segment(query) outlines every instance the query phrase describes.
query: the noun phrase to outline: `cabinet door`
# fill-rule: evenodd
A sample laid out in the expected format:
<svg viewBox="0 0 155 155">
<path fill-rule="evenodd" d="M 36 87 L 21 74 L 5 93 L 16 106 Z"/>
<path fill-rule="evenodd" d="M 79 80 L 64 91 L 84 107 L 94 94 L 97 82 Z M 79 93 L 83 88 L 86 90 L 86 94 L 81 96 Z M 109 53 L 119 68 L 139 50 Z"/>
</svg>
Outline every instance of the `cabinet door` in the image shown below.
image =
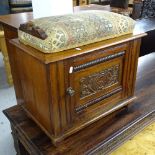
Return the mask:
<svg viewBox="0 0 155 155">
<path fill-rule="evenodd" d="M 70 60 L 68 66 L 68 72 L 69 72 L 68 76 L 69 84 L 67 90 L 68 96 L 70 96 L 70 100 L 69 100 L 72 113 L 75 117 L 84 114 L 83 116 L 91 113 L 92 117 L 100 114 L 107 111 L 123 98 L 123 85 L 125 78 L 125 59 L 128 46 L 126 43 L 121 45 L 117 46 L 105 50 L 101 49 L 85 55 L 84 56 L 80 56 Z"/>
<path fill-rule="evenodd" d="M 121 90 L 122 72 L 122 66 L 123 58 L 121 55 L 119 58 L 115 58 L 115 59 L 100 63 L 91 67 L 78 71 L 71 75 L 71 85 L 75 91 L 75 97 L 74 95 L 75 101 L 75 111 L 78 112 L 90 107 L 91 105 L 96 104 L 100 101 L 107 97 L 107 95 L 109 96 L 115 93 L 120 90 Z M 99 60 L 95 60 L 93 61 L 97 61 Z"/>
</svg>

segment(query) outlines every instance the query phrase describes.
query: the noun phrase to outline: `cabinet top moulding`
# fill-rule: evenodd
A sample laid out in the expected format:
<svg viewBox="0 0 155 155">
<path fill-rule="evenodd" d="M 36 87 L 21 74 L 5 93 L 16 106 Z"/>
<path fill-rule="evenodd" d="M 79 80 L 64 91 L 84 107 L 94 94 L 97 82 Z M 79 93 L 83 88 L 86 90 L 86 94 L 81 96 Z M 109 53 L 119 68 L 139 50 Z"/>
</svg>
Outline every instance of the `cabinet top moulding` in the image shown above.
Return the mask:
<svg viewBox="0 0 155 155">
<path fill-rule="evenodd" d="M 103 49 L 119 44 L 136 39 L 143 37 L 147 35 L 146 33 L 142 33 L 136 34 L 136 32 L 133 34 L 126 35 L 119 37 L 102 41 L 96 43 L 90 44 L 76 48 L 67 50 L 61 52 L 49 53 L 48 54 L 46 53 L 38 52 L 38 50 L 26 45 L 20 43 L 18 39 L 12 39 L 10 42 L 14 45 L 21 49 L 25 52 L 31 55 L 36 58 L 42 62 L 46 64 L 53 62 L 59 61 L 62 60 L 76 56 L 82 55 L 83 54 L 92 52 L 96 50 Z"/>
</svg>

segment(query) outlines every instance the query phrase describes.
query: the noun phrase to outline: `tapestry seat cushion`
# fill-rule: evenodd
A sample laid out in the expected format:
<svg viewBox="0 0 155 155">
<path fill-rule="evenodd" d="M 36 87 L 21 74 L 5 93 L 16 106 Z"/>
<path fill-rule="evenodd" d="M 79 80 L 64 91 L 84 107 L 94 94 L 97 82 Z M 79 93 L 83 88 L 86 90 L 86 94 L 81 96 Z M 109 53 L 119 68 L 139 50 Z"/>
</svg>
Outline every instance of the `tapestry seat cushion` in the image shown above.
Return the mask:
<svg viewBox="0 0 155 155">
<path fill-rule="evenodd" d="M 119 14 L 106 11 L 92 10 L 90 11 L 85 11 L 78 13 L 60 16 L 45 17 L 43 18 L 35 19 L 27 23 L 21 24 L 20 29 L 19 27 L 18 33 L 19 39 L 22 43 L 27 44 L 45 53 L 50 53 L 57 52 L 73 48 L 104 40 L 128 34 L 133 32 L 134 24 L 135 26 L 135 21 L 129 17 L 124 16 Z M 38 37 L 40 33 L 43 38 Z"/>
<path fill-rule="evenodd" d="M 25 7 L 32 6 L 32 0 L 10 0 L 10 6 L 13 7 Z"/>
</svg>

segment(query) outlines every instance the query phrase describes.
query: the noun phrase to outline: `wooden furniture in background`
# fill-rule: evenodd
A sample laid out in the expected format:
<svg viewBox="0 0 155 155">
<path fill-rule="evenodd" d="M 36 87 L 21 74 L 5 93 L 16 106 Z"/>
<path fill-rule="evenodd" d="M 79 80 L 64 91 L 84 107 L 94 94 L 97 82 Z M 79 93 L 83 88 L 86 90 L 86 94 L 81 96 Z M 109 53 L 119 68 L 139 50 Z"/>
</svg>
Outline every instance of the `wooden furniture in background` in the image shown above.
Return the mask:
<svg viewBox="0 0 155 155">
<path fill-rule="evenodd" d="M 115 7 L 127 9 L 129 4 L 129 0 L 110 0 L 110 5 L 111 7 Z"/>
<path fill-rule="evenodd" d="M 111 11 L 117 13 L 127 16 L 130 16 L 128 17 L 132 16 L 132 14 L 133 8 L 131 7 L 125 8 L 111 7 Z"/>
<path fill-rule="evenodd" d="M 79 0 L 79 6 L 86 5 L 88 5 L 88 0 Z"/>
<path fill-rule="evenodd" d="M 89 4 L 89 0 L 73 0 L 73 6 L 79 6 L 88 5 Z"/>
<path fill-rule="evenodd" d="M 141 0 L 134 0 L 133 4 L 133 8 L 132 17 L 133 19 L 137 19 L 141 18 L 142 14 L 143 1 Z"/>
<path fill-rule="evenodd" d="M 7 77 L 7 81 L 10 86 L 14 84 L 13 83 L 11 72 L 9 60 L 8 55 L 6 44 L 5 39 L 4 32 L 2 27 L 0 27 L 0 49 L 2 53 L 3 57 L 4 64 L 6 72 Z"/>
<path fill-rule="evenodd" d="M 10 12 L 11 14 L 14 13 L 28 12 L 32 12 L 33 8 L 32 10 L 32 0 L 8 0 L 9 4 Z"/>
<path fill-rule="evenodd" d="M 155 64 L 155 52 L 146 56 L 139 58 L 139 62 L 137 74 L 136 89 L 135 93 L 137 97 L 134 103 L 128 106 L 128 110 L 123 110 L 120 114 L 112 113 L 114 115 L 106 119 L 102 119 L 96 124 L 96 128 L 91 126 L 84 129 L 86 130 L 80 132 L 72 137 L 67 138 L 66 140 L 57 147 L 54 147 L 50 140 L 31 119 L 30 119 L 19 105 L 8 109 L 4 111 L 10 122 L 12 128 L 12 132 L 15 144 L 15 147 L 18 155 L 54 155 L 58 154 L 62 155 L 66 155 L 71 154 L 71 155 L 80 154 L 92 154 L 94 155 L 99 154 L 106 155 L 117 148 L 123 143 L 128 140 L 134 135 L 155 120 L 155 106 L 154 102 L 155 86 L 155 72 L 154 68 Z M 92 131 L 94 133 L 92 136 Z M 103 122 L 105 123 L 103 126 Z M 111 121 L 108 120 L 111 119 Z"/>
<path fill-rule="evenodd" d="M 73 6 L 77 6 L 77 1 L 75 0 L 73 0 Z"/>
<path fill-rule="evenodd" d="M 92 4 L 107 5 L 111 4 L 110 3 L 110 0 L 90 0 L 89 3 Z"/>
<path fill-rule="evenodd" d="M 33 17 L 32 13 L 21 13 L 17 14 L 12 14 L 1 16 L 0 17 L 0 24 L 2 24 L 4 32 L 4 36 L 3 39 L 4 43 L 0 43 L 3 44 L 4 48 L 3 52 L 4 54 L 5 66 L 5 68 L 10 68 L 8 67 L 6 66 L 10 66 L 9 61 L 8 55 L 8 51 L 10 51 L 11 53 L 12 49 L 10 48 L 9 47 L 9 40 L 13 38 L 17 38 L 18 37 L 17 30 L 20 24 L 32 19 L 33 19 Z M 8 69 L 7 80 L 8 78 L 10 82 L 12 82 L 12 78 L 11 78 L 12 76 L 9 70 Z M 17 84 L 15 87 L 15 90 L 17 86 L 18 88 L 18 77 L 16 77 L 13 82 Z M 17 97 L 21 96 L 21 95 L 18 95 L 18 93 L 16 93 Z M 5 48 L 5 43 L 6 45 L 7 48 Z M 19 94 L 20 94 L 21 94 L 20 91 Z M 20 88 L 20 85 L 19 86 Z"/>
<path fill-rule="evenodd" d="M 135 31 L 138 32 L 138 31 L 143 32 L 141 31 L 147 32 L 148 35 L 142 39 L 140 56 L 142 56 L 150 53 L 155 51 L 154 36 L 155 38 L 155 17 L 151 18 L 146 18 L 137 20 L 137 23 L 135 27 Z"/>
</svg>

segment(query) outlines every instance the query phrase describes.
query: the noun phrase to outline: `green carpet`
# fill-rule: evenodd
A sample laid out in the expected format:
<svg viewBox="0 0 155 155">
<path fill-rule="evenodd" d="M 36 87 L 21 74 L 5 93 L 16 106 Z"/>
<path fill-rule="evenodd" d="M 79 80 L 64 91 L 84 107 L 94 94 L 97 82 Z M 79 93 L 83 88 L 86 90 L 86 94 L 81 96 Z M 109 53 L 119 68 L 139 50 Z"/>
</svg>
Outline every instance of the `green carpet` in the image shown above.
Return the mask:
<svg viewBox="0 0 155 155">
<path fill-rule="evenodd" d="M 110 154 L 113 155 L 155 155 L 155 123 L 152 124 L 147 127 L 134 137 L 128 141 L 119 148 L 112 153 Z"/>
</svg>

